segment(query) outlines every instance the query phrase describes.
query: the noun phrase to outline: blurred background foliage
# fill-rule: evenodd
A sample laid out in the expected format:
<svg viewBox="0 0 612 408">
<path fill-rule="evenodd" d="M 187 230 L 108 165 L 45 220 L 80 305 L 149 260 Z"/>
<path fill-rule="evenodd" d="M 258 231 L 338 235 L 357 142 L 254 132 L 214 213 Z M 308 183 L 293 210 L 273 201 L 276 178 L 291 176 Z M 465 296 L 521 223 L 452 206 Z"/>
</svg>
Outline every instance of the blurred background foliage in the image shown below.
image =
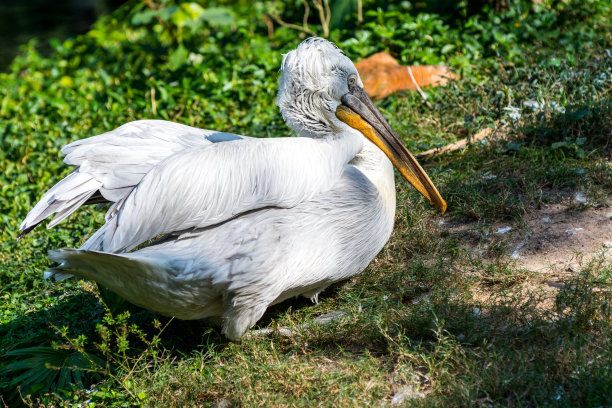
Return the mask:
<svg viewBox="0 0 612 408">
<path fill-rule="evenodd" d="M 417 95 L 405 94 L 388 98 L 378 104 L 412 150 L 420 151 L 462 138 L 500 120 L 511 122 L 507 109 L 512 106 L 533 119 L 556 124 L 548 134 L 541 126 L 527 129 L 526 134 L 566 155 L 579 157 L 593 140 L 559 132 L 558 128 L 575 129 L 594 116 L 603 121 L 591 134 L 600 141 L 609 137 L 611 62 L 610 50 L 612 2 L 595 0 L 419 1 L 380 2 L 371 0 L 269 1 L 250 0 L 228 1 L 132 0 L 121 4 L 117 9 L 99 18 L 87 33 L 59 40 L 28 42 L 0 76 L 0 265 L 0 294 L 3 304 L 0 314 L 0 353 L 5 355 L 0 388 L 13 389 L 22 380 L 23 393 L 57 390 L 58 381 L 86 383 L 100 377 L 97 371 L 88 376 L 92 362 L 81 356 L 106 356 L 83 339 L 80 356 L 53 346 L 50 341 L 81 336 L 96 336 L 91 322 L 101 322 L 105 312 L 93 298 L 85 296 L 78 282 L 55 284 L 42 280 L 42 273 L 48 265 L 48 249 L 76 245 L 103 220 L 103 213 L 92 208 L 81 211 L 78 221 L 66 222 L 52 232 L 36 231 L 26 241 L 16 243 L 19 223 L 44 191 L 71 170 L 61 163 L 59 149 L 70 141 L 105 132 L 133 119 L 152 118 L 171 120 L 194 126 L 262 137 L 285 136 L 289 134 L 274 104 L 281 56 L 310 34 L 326 35 L 355 61 L 380 51 L 389 51 L 401 64 L 447 64 L 463 78 L 449 87 L 429 91 L 435 115 L 421 104 Z M 33 368 L 43 369 L 64 364 L 66 369 L 38 377 L 13 375 Z M 524 100 L 539 101 L 542 110 L 522 108 Z M 48 323 L 70 327 L 62 332 Z"/>
<path fill-rule="evenodd" d="M 2 0 L 0 4 L 0 71 L 5 71 L 19 50 L 19 46 L 34 38 L 40 39 L 39 51 L 46 55 L 52 51 L 52 47 L 48 45 L 48 39 L 55 38 L 64 39 L 68 37 L 87 32 L 98 17 L 110 13 L 125 2 L 125 0 L 31 0 L 27 1 L 15 0 Z"/>
</svg>

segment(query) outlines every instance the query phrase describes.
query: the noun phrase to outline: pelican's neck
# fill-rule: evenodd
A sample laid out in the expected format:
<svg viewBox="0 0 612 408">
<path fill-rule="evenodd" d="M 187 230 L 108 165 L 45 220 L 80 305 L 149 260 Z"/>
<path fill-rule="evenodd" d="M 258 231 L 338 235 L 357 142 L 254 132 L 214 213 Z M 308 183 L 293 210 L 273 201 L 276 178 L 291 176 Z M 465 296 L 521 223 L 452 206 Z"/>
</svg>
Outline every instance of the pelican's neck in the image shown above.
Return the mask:
<svg viewBox="0 0 612 408">
<path fill-rule="evenodd" d="M 393 166 L 391 162 L 383 152 L 374 144 L 363 136 L 364 141 L 362 150 L 352 159 L 351 163 L 363 173 L 377 188 L 380 193 L 386 207 L 394 213 L 396 202 L 396 195 Z"/>
<path fill-rule="evenodd" d="M 366 139 L 356 130 L 349 128 L 338 133 L 331 133 L 325 136 L 321 136 L 314 138 L 309 137 L 302 134 L 301 136 L 315 141 L 317 145 L 323 148 L 326 153 L 328 159 L 324 161 L 326 164 L 335 168 L 336 174 L 341 175 L 347 163 L 351 162 L 363 149 Z"/>
<path fill-rule="evenodd" d="M 375 186 L 379 192 L 383 201 L 384 206 L 391 214 L 395 214 L 396 196 L 393 166 L 391 162 L 383 152 L 360 132 L 348 126 L 341 132 L 323 137 L 313 138 L 317 143 L 329 149 L 329 157 L 333 158 L 326 163 L 334 167 L 339 166 L 343 167 L 348 163 L 355 167 L 363 173 Z M 336 168 L 336 170 L 342 172 L 341 168 Z"/>
</svg>

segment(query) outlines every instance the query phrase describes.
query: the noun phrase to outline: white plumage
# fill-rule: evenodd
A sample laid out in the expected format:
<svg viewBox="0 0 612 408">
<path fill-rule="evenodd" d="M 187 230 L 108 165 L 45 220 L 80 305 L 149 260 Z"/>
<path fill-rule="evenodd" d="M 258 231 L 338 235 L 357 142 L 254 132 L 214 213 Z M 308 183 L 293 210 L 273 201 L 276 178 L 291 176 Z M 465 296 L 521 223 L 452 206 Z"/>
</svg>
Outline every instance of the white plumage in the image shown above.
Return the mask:
<svg viewBox="0 0 612 408">
<path fill-rule="evenodd" d="M 398 148 L 385 144 L 392 130 L 365 96 L 354 64 L 327 40 L 313 38 L 284 56 L 277 103 L 285 120 L 302 138 L 259 139 L 193 128 L 165 121 L 147 120 L 128 123 L 111 132 L 72 143 L 62 149 L 66 163 L 77 166 L 73 172 L 48 191 L 20 225 L 25 234 L 55 212 L 49 228 L 64 219 L 84 203 L 107 201 L 114 202 L 106 216 L 106 223 L 78 249 L 53 250 L 49 257 L 61 264 L 46 274 L 62 278 L 74 275 L 99 282 L 136 305 L 185 320 L 216 316 L 223 318 L 223 331 L 230 339 L 238 339 L 259 320 L 269 305 L 300 295 L 312 298 L 332 283 L 360 273 L 387 242 L 392 230 L 395 210 L 394 173 L 388 155 L 407 178 L 434 203 L 445 209 L 445 204 L 421 168 L 396 155 Z M 145 247 L 129 253 L 136 247 L 162 236 Z M 364 113 L 356 104 L 365 103 Z"/>
</svg>

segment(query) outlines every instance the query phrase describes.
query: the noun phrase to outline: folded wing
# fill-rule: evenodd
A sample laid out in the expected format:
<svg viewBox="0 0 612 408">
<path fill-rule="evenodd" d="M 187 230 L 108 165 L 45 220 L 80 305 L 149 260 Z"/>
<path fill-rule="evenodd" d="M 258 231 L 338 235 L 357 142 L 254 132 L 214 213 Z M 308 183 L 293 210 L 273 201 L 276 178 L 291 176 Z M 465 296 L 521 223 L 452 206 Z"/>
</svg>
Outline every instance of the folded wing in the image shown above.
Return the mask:
<svg viewBox="0 0 612 408">
<path fill-rule="evenodd" d="M 361 138 L 354 143 L 336 146 L 343 141 L 323 141 L 306 138 L 280 138 L 276 139 L 246 139 L 214 144 L 177 153 L 169 157 L 146 174 L 136 188 L 127 196 L 117 203 L 116 211 L 98 231 L 80 249 L 110 252 L 125 252 L 160 235 L 209 227 L 241 215 L 246 212 L 267 207 L 290 208 L 331 188 L 339 179 L 348 162 L 361 150 Z"/>
<path fill-rule="evenodd" d="M 171 155 L 189 149 L 207 146 L 217 142 L 245 138 L 241 136 L 195 128 L 171 122 L 158 120 L 142 120 L 128 123 L 112 131 L 96 136 L 76 141 L 64 147 L 61 152 L 66 155 L 64 163 L 76 166 L 73 172 L 50 189 L 27 215 L 20 227 L 22 237 L 47 218 L 55 214 L 47 228 L 51 228 L 69 216 L 82 205 L 91 203 L 116 202 L 126 197 L 150 170 Z M 114 205 L 106 216 L 110 217 L 115 211 Z"/>
</svg>

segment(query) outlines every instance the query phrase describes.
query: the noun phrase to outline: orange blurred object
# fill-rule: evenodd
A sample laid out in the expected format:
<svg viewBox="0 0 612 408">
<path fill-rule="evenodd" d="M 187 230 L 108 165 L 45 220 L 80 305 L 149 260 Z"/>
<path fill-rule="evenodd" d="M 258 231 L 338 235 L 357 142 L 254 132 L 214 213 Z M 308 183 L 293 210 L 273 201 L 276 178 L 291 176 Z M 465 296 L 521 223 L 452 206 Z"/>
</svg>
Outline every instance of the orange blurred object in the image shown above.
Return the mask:
<svg viewBox="0 0 612 408">
<path fill-rule="evenodd" d="M 381 52 L 373 55 L 359 62 L 355 65 L 364 84 L 364 89 L 369 96 L 374 99 L 382 99 L 395 92 L 403 90 L 416 90 L 415 81 L 419 87 L 436 86 L 443 84 L 453 79 L 459 79 L 459 76 L 451 71 L 448 67 L 440 65 L 410 66 L 414 80 L 411 77 L 407 66 L 402 66 L 389 54 L 385 52 Z"/>
</svg>

